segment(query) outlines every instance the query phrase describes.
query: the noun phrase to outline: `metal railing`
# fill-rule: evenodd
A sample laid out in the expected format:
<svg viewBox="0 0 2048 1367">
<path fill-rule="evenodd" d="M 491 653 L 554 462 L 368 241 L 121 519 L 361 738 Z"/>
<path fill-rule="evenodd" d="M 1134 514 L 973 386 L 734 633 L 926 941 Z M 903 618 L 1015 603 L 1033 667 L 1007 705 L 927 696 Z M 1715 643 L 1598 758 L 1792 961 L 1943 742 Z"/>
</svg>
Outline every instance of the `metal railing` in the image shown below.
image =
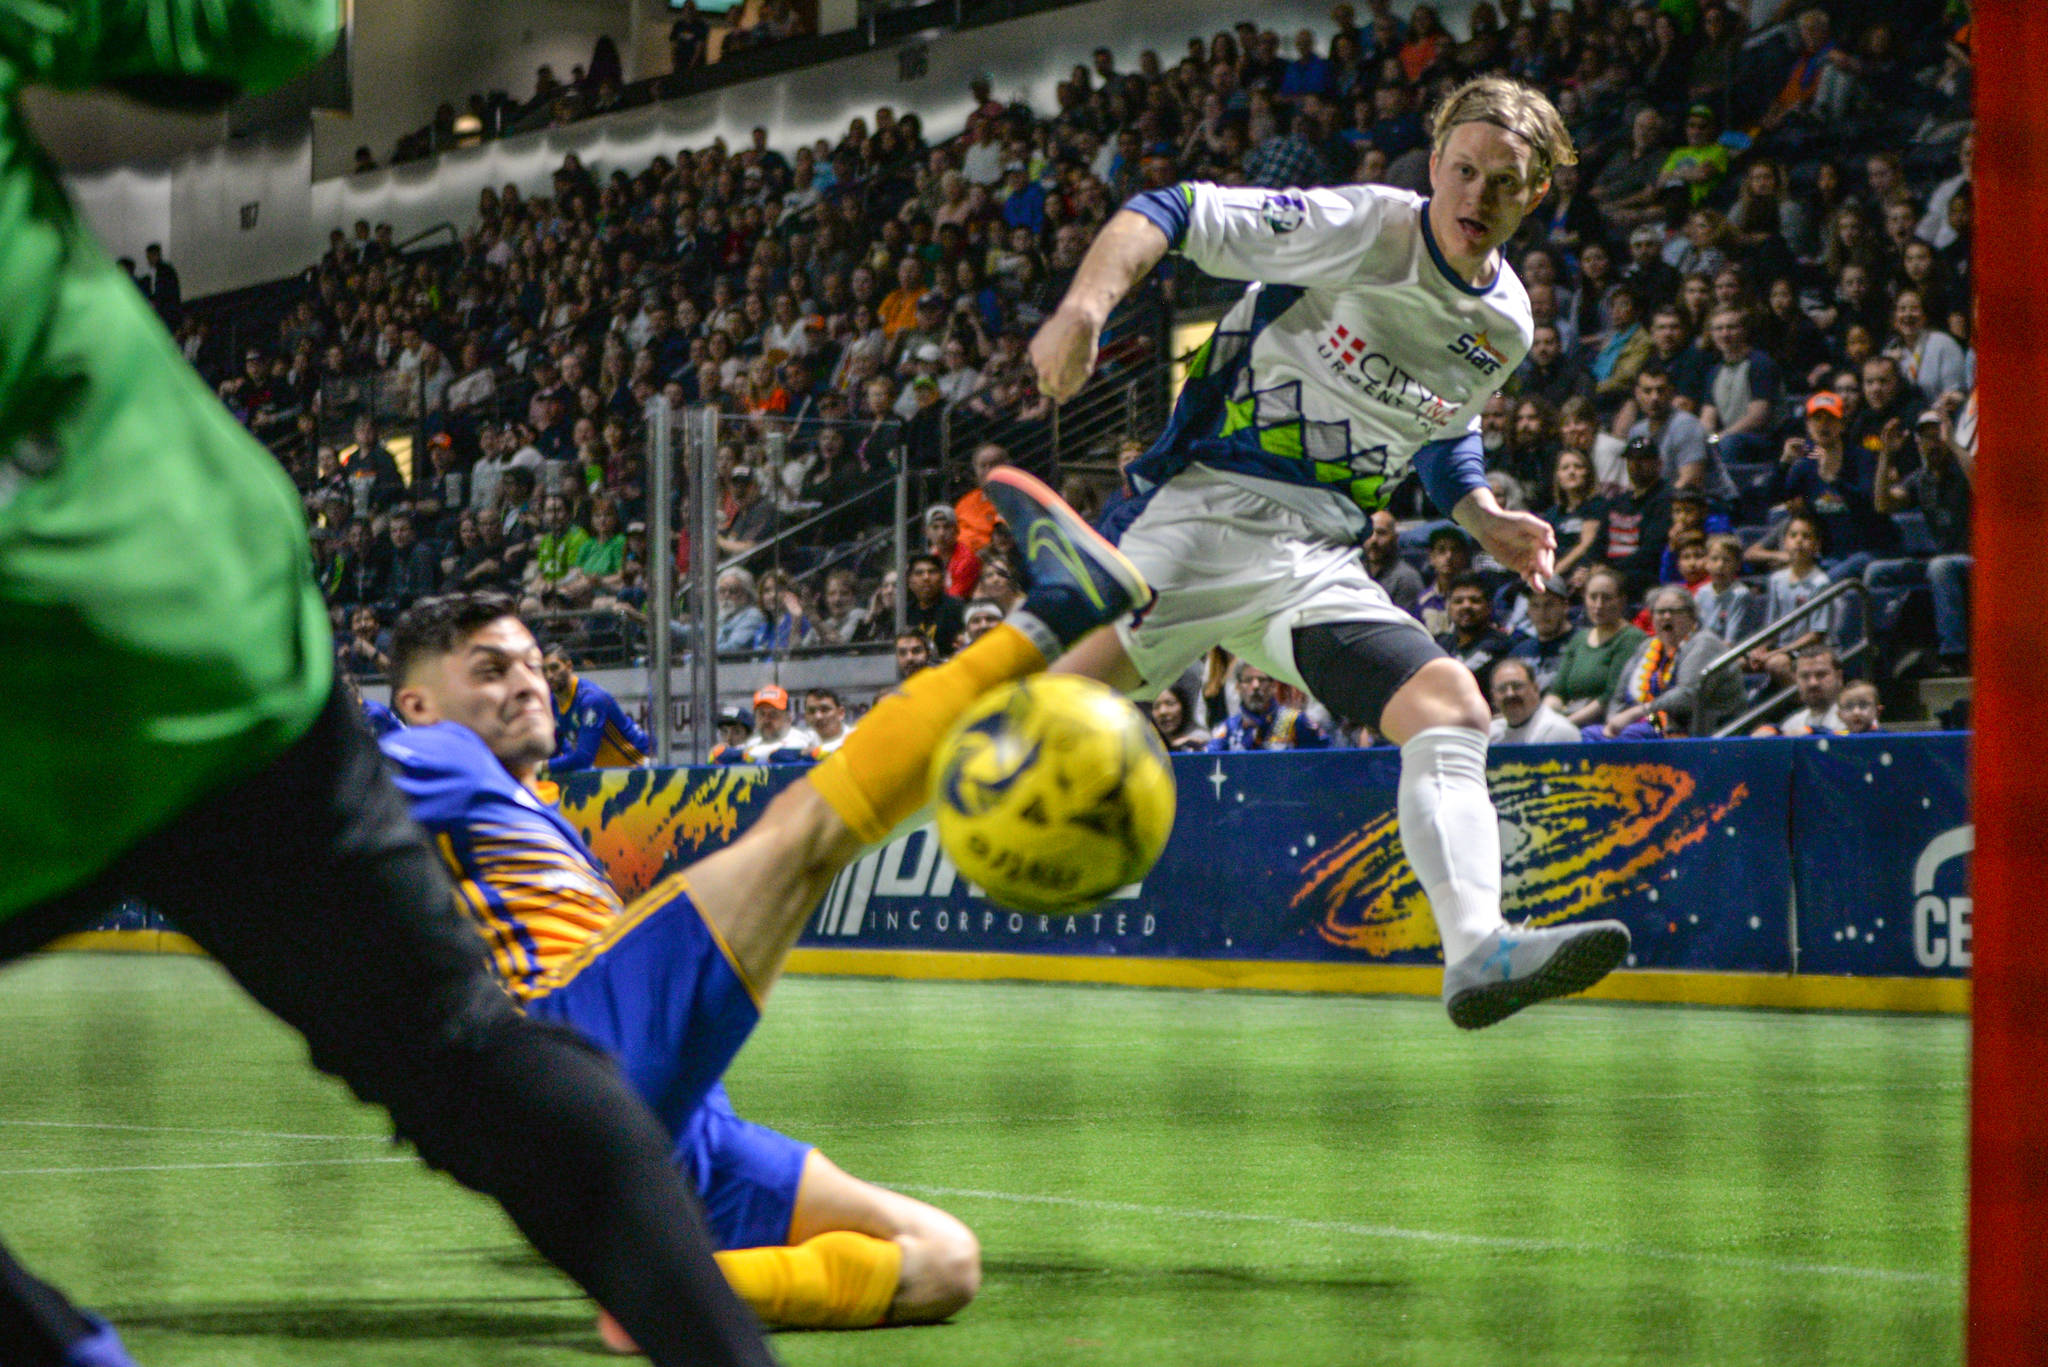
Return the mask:
<svg viewBox="0 0 2048 1367">
<path fill-rule="evenodd" d="M 1854 644 L 1837 652 L 1839 662 L 1847 665 L 1875 652 L 1869 591 L 1860 578 L 1851 577 L 1832 584 L 1797 609 L 1760 628 L 1732 645 L 1707 665 L 1701 676 L 1702 683 L 1727 669 L 1738 667 L 1751 650 L 1773 641 L 1791 625 L 1810 617 L 1815 611 L 1853 594 L 1859 601 L 1861 636 Z M 1796 695 L 1796 685 L 1783 685 L 1717 728 L 1712 734 L 1717 738 L 1744 734 Z"/>
<path fill-rule="evenodd" d="M 885 552 L 897 580 L 891 636 L 904 625 L 913 487 L 924 490 L 938 475 L 911 469 L 900 427 L 885 431 L 887 450 L 867 453 L 884 467 L 865 486 L 835 504 L 798 513 L 795 521 L 739 552 L 722 555 L 719 547 L 720 449 L 737 435 L 749 448 L 757 445 L 766 461 L 754 474 L 757 487 L 782 487 L 778 461 L 807 433 L 813 438 L 830 424 L 751 416 L 737 417 L 694 406 L 671 421 L 656 421 L 649 433 L 649 547 L 671 545 L 671 508 L 683 507 L 690 538 L 689 572 L 668 596 L 657 582 L 649 600 L 649 689 L 660 757 L 666 762 L 671 751 L 670 726 L 687 725 L 693 756 L 700 761 L 712 748 L 721 665 L 746 660 L 781 660 L 849 651 L 850 643 L 806 644 L 796 639 L 768 649 L 734 650 L 717 645 L 720 617 L 716 591 L 720 578 L 733 570 L 780 570 L 799 591 L 841 565 L 858 565 Z M 892 510 L 843 535 L 834 534 L 834 523 L 846 521 L 886 498 Z M 672 700 L 672 674 L 678 663 L 687 670 L 689 707 L 679 713 Z M 681 648 L 667 630 L 670 620 L 689 623 L 687 646 Z M 870 423 L 850 425 L 872 433 Z"/>
<path fill-rule="evenodd" d="M 1010 417 L 985 418 L 972 410 L 973 394 L 946 406 L 942 412 L 940 443 L 947 469 L 967 470 L 973 448 L 991 440 L 1004 446 L 1012 463 L 1040 475 L 1057 488 L 1069 465 L 1079 462 L 1112 466 L 1117 444 L 1128 437 L 1149 443 L 1167 419 L 1170 384 L 1170 311 L 1160 293 L 1149 290 L 1121 304 L 1104 329 L 1098 351 L 1098 369 L 1077 396 L 1053 408 L 1043 420 L 1023 421 Z"/>
</svg>

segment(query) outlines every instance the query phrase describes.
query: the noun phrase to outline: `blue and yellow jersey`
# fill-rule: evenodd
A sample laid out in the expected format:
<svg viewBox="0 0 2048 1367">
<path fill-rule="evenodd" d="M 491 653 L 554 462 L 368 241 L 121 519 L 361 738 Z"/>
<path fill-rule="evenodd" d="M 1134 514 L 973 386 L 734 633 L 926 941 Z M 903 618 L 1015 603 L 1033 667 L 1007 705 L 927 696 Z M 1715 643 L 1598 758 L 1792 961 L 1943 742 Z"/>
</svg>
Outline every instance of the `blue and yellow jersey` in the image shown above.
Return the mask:
<svg viewBox="0 0 2048 1367">
<path fill-rule="evenodd" d="M 417 821 L 430 833 L 455 882 L 458 905 L 477 924 L 487 944 L 493 967 L 512 996 L 524 1002 L 557 986 L 579 952 L 623 912 L 622 901 L 574 828 L 550 805 L 515 779 L 474 732 L 456 722 L 399 730 L 380 741 Z"/>
<path fill-rule="evenodd" d="M 573 676 L 573 687 L 567 702 L 551 697 L 556 726 L 556 749 L 548 764 L 549 773 L 560 774 L 591 768 L 638 767 L 647 764 L 654 747 L 646 732 L 627 714 L 609 691 Z"/>
</svg>

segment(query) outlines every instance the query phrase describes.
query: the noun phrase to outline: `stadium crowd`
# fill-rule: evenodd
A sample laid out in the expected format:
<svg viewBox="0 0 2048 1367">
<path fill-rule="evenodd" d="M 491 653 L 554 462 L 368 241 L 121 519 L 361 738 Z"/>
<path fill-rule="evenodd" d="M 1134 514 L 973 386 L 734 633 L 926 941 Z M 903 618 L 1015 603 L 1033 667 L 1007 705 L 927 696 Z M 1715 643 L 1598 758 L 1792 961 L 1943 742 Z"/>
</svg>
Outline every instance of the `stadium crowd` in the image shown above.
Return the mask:
<svg viewBox="0 0 2048 1367">
<path fill-rule="evenodd" d="M 981 80 L 964 131 L 934 142 L 915 113 L 884 108 L 786 156 L 769 130 L 599 174 L 569 155 L 545 195 L 485 189 L 456 250 L 402 254 L 387 227 L 355 222 L 296 283 L 275 333 L 230 355 L 222 322 L 205 308 L 168 309 L 182 348 L 298 480 L 350 670 L 381 669 L 383 625 L 412 598 L 446 587 L 506 588 L 570 633 L 644 620 L 649 422 L 696 404 L 720 410 L 718 549 L 716 648 L 731 653 L 895 641 L 901 669 L 918 652 L 896 636 L 888 486 L 902 464 L 917 472 L 923 553 L 904 566 L 911 632 L 934 661 L 1018 596 L 1006 544 L 975 478 L 1052 416 L 1023 350 L 1035 324 L 1059 300 L 1094 232 L 1130 194 L 1188 178 L 1279 187 L 1371 180 L 1427 192 L 1426 111 L 1465 76 L 1502 70 L 1551 94 L 1580 150 L 1509 250 L 1537 322 L 1532 351 L 1481 420 L 1488 467 L 1502 503 L 1539 512 L 1559 531 L 1558 575 L 1540 592 L 1519 591 L 1405 486 L 1363 549 L 1375 577 L 1493 687 L 1505 739 L 1687 734 L 1740 710 L 1744 686 L 1790 685 L 1874 631 L 1894 671 L 1966 670 L 1970 477 L 1975 448 L 1969 22 L 1959 5 L 1936 3 L 1478 3 L 1461 37 L 1422 4 L 1405 16 L 1374 0 L 1334 6 L 1331 31 L 1281 35 L 1249 21 L 1123 69 L 1100 47 L 1058 84 L 1052 109 L 1001 104 Z M 1216 659 L 1157 700 L 1161 730 L 1175 746 L 1267 747 L 1361 740 L 1265 679 Z M 1713 655 L 1848 577 L 1868 586 L 1872 621 L 1841 597 L 1749 654 L 1743 672 L 1697 677 Z M 1070 499 L 1111 526 L 1132 489 L 1069 481 Z M 1178 307 L 1217 297 L 1183 264 L 1161 287 Z M 158 298 L 169 264 L 153 259 L 144 285 Z M 1849 725 L 1831 698 L 1812 725 Z"/>
</svg>

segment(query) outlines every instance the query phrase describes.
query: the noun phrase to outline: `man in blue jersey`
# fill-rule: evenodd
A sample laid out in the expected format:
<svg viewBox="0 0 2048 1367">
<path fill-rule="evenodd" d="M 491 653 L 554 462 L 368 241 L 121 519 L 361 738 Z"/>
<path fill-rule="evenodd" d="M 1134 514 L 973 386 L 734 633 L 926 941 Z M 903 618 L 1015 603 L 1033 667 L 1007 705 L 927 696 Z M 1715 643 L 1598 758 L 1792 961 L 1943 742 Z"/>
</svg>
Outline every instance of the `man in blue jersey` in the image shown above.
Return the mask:
<svg viewBox="0 0 2048 1367">
<path fill-rule="evenodd" d="M 563 647 L 556 643 L 545 650 L 542 667 L 550 692 L 551 709 L 555 726 L 556 750 L 547 760 L 548 773 L 556 776 L 593 768 L 633 768 L 647 765 L 655 747 L 643 728 L 625 712 L 614 696 L 598 685 L 577 676 Z"/>
<path fill-rule="evenodd" d="M 1577 160 L 1559 114 L 1539 92 L 1503 77 L 1481 77 L 1452 92 L 1432 120 L 1431 198 L 1375 185 L 1309 190 L 1231 188 L 1192 182 L 1137 195 L 1106 225 L 1029 349 L 1044 392 L 1063 401 L 1085 384 L 1109 310 L 1172 248 L 1212 275 L 1254 281 L 1190 364 L 1189 379 L 1165 431 L 1128 473 L 1143 502 L 1118 543 L 1159 591 L 1159 603 L 1139 621 L 1100 632 L 1057 664 L 1131 692 L 1155 692 L 1218 643 L 1402 747 L 1398 822 L 1403 847 L 1428 898 L 1445 950 L 1444 1000 L 1455 1025 L 1482 1028 L 1538 1000 L 1586 989 L 1622 960 L 1628 930 L 1613 920 L 1537 930 L 1507 927 L 1500 912 L 1500 836 L 1484 773 L 1490 712 L 1470 671 L 1446 654 L 1368 575 L 1357 553 L 1369 521 L 1412 465 L 1432 500 L 1503 564 L 1536 585 L 1552 572 L 1556 536 L 1538 517 L 1502 508 L 1484 481 L 1479 414 L 1529 351 L 1530 302 L 1500 249 L 1548 189 L 1553 167 Z"/>
<path fill-rule="evenodd" d="M 925 803 L 931 751 L 953 722 L 987 690 L 1035 672 L 1084 635 L 1150 601 L 1143 577 L 1050 491 L 1027 475 L 1004 470 L 988 490 L 1010 525 L 1031 538 L 1030 592 L 1008 620 L 943 666 L 923 671 L 878 704 L 846 743 L 779 796 L 737 841 L 624 904 L 574 830 L 530 786 L 554 747 L 553 713 L 539 649 L 505 597 L 464 595 L 421 602 L 402 618 L 394 639 L 394 706 L 408 727 L 383 741 L 398 781 L 454 876 L 456 902 L 478 927 L 499 980 L 529 1015 L 573 1029 L 609 1052 L 677 1140 L 676 1157 L 698 1180 L 724 1253 L 720 1265 L 739 1294 L 773 1323 L 841 1327 L 942 1318 L 968 1301 L 979 1282 L 978 1249 L 966 1228 L 944 1212 L 849 1177 L 813 1150 L 734 1117 L 718 1081 L 757 1020 L 761 1004 L 810 913 L 841 869 Z M 601 1320 L 614 1347 L 630 1342 Z"/>
</svg>

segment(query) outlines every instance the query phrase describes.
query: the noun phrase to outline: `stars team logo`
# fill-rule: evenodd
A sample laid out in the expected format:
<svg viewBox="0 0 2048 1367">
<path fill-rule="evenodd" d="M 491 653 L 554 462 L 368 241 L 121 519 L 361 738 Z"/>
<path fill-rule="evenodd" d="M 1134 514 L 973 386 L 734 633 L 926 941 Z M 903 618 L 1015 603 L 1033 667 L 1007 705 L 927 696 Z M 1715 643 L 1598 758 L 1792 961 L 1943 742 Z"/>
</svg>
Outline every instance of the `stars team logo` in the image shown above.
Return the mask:
<svg viewBox="0 0 2048 1367">
<path fill-rule="evenodd" d="M 1463 359 L 1483 375 L 1490 376 L 1506 363 L 1507 357 L 1504 352 L 1492 344 L 1486 331 L 1482 330 L 1476 333 L 1465 332 L 1447 346 L 1447 350 Z"/>
</svg>

